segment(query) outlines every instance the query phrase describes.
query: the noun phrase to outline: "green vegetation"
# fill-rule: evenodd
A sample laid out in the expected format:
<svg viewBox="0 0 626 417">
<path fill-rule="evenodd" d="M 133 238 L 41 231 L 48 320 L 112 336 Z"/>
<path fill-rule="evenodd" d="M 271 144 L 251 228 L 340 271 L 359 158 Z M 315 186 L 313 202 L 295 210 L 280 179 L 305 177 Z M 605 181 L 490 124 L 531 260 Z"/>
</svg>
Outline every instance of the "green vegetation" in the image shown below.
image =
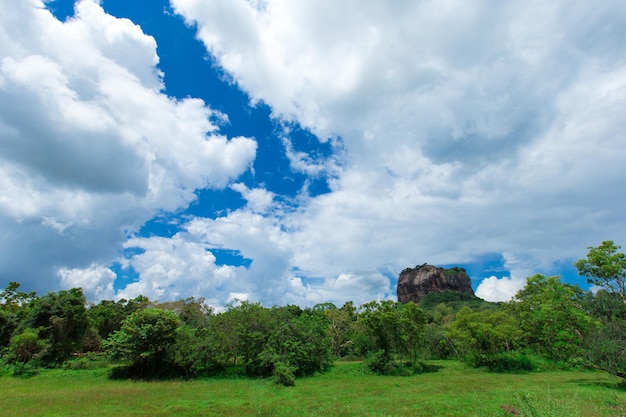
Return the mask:
<svg viewBox="0 0 626 417">
<path fill-rule="evenodd" d="M 258 303 L 238 302 L 217 313 L 200 299 L 189 298 L 161 304 L 141 296 L 133 300 L 105 301 L 88 306 L 80 287 L 41 295 L 19 292 L 19 284 L 12 281 L 0 295 L 0 366 L 11 383 L 2 385 L 15 407 L 36 407 L 33 403 L 51 404 L 46 392 L 38 392 L 38 381 L 46 381 L 61 398 L 74 389 L 116 405 L 119 392 L 145 386 L 168 390 L 156 399 L 167 403 L 162 415 L 178 414 L 201 415 L 208 409 L 219 415 L 288 415 L 296 406 L 312 415 L 467 415 L 468 409 L 481 415 L 597 415 L 596 411 L 624 413 L 623 381 L 626 377 L 626 301 L 624 297 L 625 257 L 611 241 L 604 242 L 575 264 L 583 276 L 601 289 L 594 293 L 540 274 L 529 277 L 525 287 L 509 302 L 491 303 L 460 293 L 429 294 L 419 305 L 386 300 L 369 302 L 358 307 L 349 302 L 339 308 L 330 302 L 303 309 L 293 305 L 267 308 Z M 160 415 L 149 405 L 122 414 Z M 109 415 L 106 406 L 89 413 L 91 404 L 78 414 Z M 221 386 L 228 386 L 250 402 L 227 396 Z M 68 415 L 62 405 L 59 411 L 34 411 L 34 415 Z M 94 384 L 112 396 L 89 391 Z M 11 393 L 15 386 L 22 386 L 26 394 Z M 480 390 L 486 390 L 493 398 L 486 402 Z M 155 399 L 142 388 L 137 395 Z M 83 378 L 93 378 L 93 383 L 85 384 Z M 260 400 L 249 400 L 255 391 Z M 189 393 L 195 393 L 200 400 L 193 400 Z M 155 385 L 142 385 L 149 380 Z"/>
<path fill-rule="evenodd" d="M 446 291 L 444 292 L 435 292 L 425 295 L 420 301 L 419 306 L 427 310 L 431 310 L 441 303 L 453 308 L 456 311 L 460 310 L 463 306 L 468 306 L 474 309 L 486 309 L 495 308 L 498 304 L 487 302 L 469 293 Z"/>
</svg>

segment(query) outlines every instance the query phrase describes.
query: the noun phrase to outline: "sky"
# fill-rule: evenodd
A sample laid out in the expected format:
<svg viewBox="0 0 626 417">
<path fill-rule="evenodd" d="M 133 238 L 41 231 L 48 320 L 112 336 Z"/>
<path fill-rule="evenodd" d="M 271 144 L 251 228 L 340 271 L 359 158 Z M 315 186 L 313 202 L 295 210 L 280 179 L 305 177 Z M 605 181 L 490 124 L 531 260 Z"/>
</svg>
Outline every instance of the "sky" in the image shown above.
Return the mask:
<svg viewBox="0 0 626 417">
<path fill-rule="evenodd" d="M 605 239 L 625 244 L 626 227 L 626 3 L 619 0 L 542 1 L 434 0 L 367 2 L 352 0 L 100 0 L 0 0 L 0 243 L 0 287 L 17 280 L 24 290 L 44 292 L 81 286 L 90 301 L 148 296 L 152 300 L 168 301 L 195 296 L 218 308 L 241 299 L 271 305 L 363 302 L 395 298 L 398 272 L 424 263 L 466 267 L 477 295 L 489 301 L 509 300 L 532 274 L 559 275 L 566 282 L 588 288 L 572 264 Z"/>
</svg>

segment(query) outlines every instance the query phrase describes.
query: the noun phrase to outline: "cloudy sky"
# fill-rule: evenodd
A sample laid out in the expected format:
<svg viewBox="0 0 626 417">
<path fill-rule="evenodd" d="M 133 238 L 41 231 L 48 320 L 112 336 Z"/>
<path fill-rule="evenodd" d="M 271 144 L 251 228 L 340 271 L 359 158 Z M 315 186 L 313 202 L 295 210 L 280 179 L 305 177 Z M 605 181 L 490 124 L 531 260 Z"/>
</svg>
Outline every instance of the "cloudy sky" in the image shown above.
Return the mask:
<svg viewBox="0 0 626 417">
<path fill-rule="evenodd" d="M 489 300 L 508 300 L 534 272 L 562 276 L 565 282 L 582 283 L 571 264 L 604 239 L 626 244 L 626 3 L 620 0 L 543 1 L 417 0 L 373 2 L 350 0 L 156 0 L 141 3 L 122 0 L 0 0 L 0 249 L 0 286 L 19 280 L 24 289 L 41 292 L 81 286 L 90 300 L 129 298 L 141 294 L 164 301 L 190 296 L 204 297 L 215 307 L 243 298 L 269 305 L 361 302 L 394 297 L 398 271 L 423 263 L 466 266 L 478 295 Z"/>
</svg>

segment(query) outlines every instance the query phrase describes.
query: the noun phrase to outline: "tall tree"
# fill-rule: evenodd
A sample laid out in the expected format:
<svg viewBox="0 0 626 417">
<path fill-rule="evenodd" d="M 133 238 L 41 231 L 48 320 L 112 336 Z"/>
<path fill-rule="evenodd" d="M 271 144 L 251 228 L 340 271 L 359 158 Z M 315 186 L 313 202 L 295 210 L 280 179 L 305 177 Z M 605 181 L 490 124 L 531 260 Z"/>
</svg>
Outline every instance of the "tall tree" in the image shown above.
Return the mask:
<svg viewBox="0 0 626 417">
<path fill-rule="evenodd" d="M 622 248 L 609 239 L 596 247 L 588 247 L 589 251 L 586 258 L 578 260 L 575 265 L 580 275 L 587 277 L 587 282 L 605 289 L 610 292 L 617 294 L 623 302 L 626 302 L 626 255 L 622 252 L 617 251 Z"/>
<path fill-rule="evenodd" d="M 527 285 L 515 295 L 511 307 L 519 314 L 520 324 L 527 344 L 540 353 L 554 360 L 567 360 L 580 352 L 583 337 L 592 325 L 592 319 L 582 307 L 583 292 L 578 286 L 561 283 L 560 278 L 556 276 L 547 277 L 540 274 L 527 278 Z"/>
</svg>

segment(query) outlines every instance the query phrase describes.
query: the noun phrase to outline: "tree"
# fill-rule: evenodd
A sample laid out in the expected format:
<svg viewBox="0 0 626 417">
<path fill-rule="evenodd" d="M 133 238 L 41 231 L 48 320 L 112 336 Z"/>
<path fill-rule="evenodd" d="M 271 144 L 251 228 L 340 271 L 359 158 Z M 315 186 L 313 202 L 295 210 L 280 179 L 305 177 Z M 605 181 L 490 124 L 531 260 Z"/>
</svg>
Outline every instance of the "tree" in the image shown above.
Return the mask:
<svg viewBox="0 0 626 417">
<path fill-rule="evenodd" d="M 380 374 L 409 374 L 418 369 L 420 365 L 417 360 L 417 354 L 423 341 L 426 324 L 426 316 L 423 310 L 413 303 L 402 304 L 389 300 L 373 301 L 362 305 L 361 321 L 369 335 L 372 348 L 369 353 L 366 363 L 370 370 Z M 405 360 L 406 364 L 398 365 L 395 361 L 396 359 Z"/>
<path fill-rule="evenodd" d="M 391 358 L 395 340 L 399 336 L 398 321 L 398 309 L 401 304 L 388 300 L 372 301 L 360 306 L 363 310 L 361 314 L 362 320 L 372 340 L 374 350 L 383 352 L 382 355 Z"/>
<path fill-rule="evenodd" d="M 609 240 L 596 247 L 588 247 L 589 251 L 586 258 L 580 260 L 575 263 L 580 275 L 587 276 L 587 282 L 602 289 L 593 294 L 588 294 L 586 300 L 587 309 L 599 322 L 584 340 L 585 356 L 591 366 L 601 369 L 622 378 L 626 378 L 626 292 L 625 288 L 626 278 L 626 255 L 618 251 L 621 247 Z"/>
<path fill-rule="evenodd" d="M 44 352 L 49 348 L 48 344 L 45 340 L 41 340 L 36 329 L 27 328 L 20 333 L 15 335 L 11 338 L 8 357 L 10 362 L 17 363 L 27 363 L 32 360 L 39 359 Z"/>
<path fill-rule="evenodd" d="M 401 355 L 407 357 L 411 363 L 416 363 L 418 359 L 419 349 L 424 340 L 425 331 L 427 320 L 425 311 L 412 302 L 402 304 L 399 314 L 399 337 L 396 348 Z"/>
<path fill-rule="evenodd" d="M 610 292 L 618 294 L 622 301 L 626 303 L 626 255 L 618 251 L 621 247 L 609 239 L 597 247 L 588 247 L 589 251 L 586 258 L 578 260 L 575 265 L 580 275 L 587 277 L 587 282 L 605 289 Z"/>
<path fill-rule="evenodd" d="M 561 283 L 560 278 L 556 276 L 547 277 L 540 274 L 527 278 L 527 285 L 515 295 L 511 307 L 518 316 L 526 344 L 538 352 L 553 360 L 568 360 L 580 353 L 583 338 L 591 326 L 593 321 L 582 306 L 583 292 L 578 286 Z"/>
<path fill-rule="evenodd" d="M 8 346 L 12 336 L 17 329 L 28 314 L 31 301 L 35 300 L 37 296 L 35 292 L 27 293 L 18 290 L 20 286 L 19 283 L 12 281 L 7 286 L 0 294 L 0 350 Z"/>
<path fill-rule="evenodd" d="M 46 364 L 60 363 L 68 359 L 75 353 L 81 350 L 83 339 L 89 325 L 85 307 L 86 301 L 81 287 L 68 290 L 62 290 L 57 293 L 51 292 L 42 297 L 34 299 L 30 304 L 28 316 L 21 325 L 39 330 L 39 337 L 47 341 L 49 346 L 42 359 Z"/>
<path fill-rule="evenodd" d="M 599 326 L 593 328 L 584 342 L 585 352 L 586 358 L 592 367 L 603 370 L 626 380 L 626 321 L 622 320 L 615 320 L 606 322 Z"/>
<path fill-rule="evenodd" d="M 281 373 L 283 369 L 290 369 L 294 376 L 308 375 L 326 370 L 332 363 L 333 355 L 331 340 L 328 333 L 328 325 L 321 310 L 306 310 L 297 316 L 287 307 L 275 307 L 271 309 L 272 328 L 263 350 L 259 356 L 266 368 L 275 374 L 277 370 Z"/>
<path fill-rule="evenodd" d="M 128 370 L 131 376 L 144 377 L 154 377 L 172 369 L 171 364 L 170 350 L 177 338 L 177 330 L 182 323 L 175 312 L 154 308 L 139 309 L 125 319 L 120 330 L 113 333 L 105 343 L 105 348 L 114 359 L 121 359 L 129 362 Z"/>
<path fill-rule="evenodd" d="M 494 311 L 474 311 L 467 307 L 463 307 L 457 314 L 455 319 L 447 330 L 447 335 L 453 340 L 458 351 L 470 356 L 493 355 L 504 352 L 509 352 L 518 346 L 522 335 L 519 325 L 515 317 L 502 310 Z"/>
</svg>

